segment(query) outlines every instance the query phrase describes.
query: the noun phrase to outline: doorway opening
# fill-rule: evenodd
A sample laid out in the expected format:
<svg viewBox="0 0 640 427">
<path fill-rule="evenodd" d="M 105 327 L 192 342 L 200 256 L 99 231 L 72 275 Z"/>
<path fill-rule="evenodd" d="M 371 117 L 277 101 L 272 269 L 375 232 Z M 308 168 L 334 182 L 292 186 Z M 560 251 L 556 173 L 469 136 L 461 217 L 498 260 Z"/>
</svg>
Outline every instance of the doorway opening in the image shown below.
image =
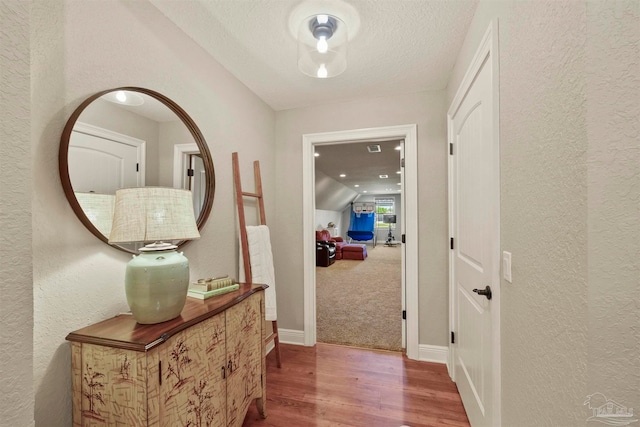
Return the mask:
<svg viewBox="0 0 640 427">
<path fill-rule="evenodd" d="M 401 352 L 405 346 L 402 312 L 403 308 L 402 258 L 403 246 L 388 236 L 400 231 L 402 196 L 401 150 L 404 141 L 390 140 L 371 142 L 353 142 L 315 146 L 315 228 L 319 242 L 329 239 L 338 241 L 332 244 L 319 243 L 315 266 L 316 280 L 316 325 L 318 342 Z M 330 250 L 333 259 L 326 260 Z"/>
<path fill-rule="evenodd" d="M 316 222 L 315 217 L 315 148 L 323 145 L 340 144 L 355 142 L 373 141 L 404 140 L 403 165 L 403 219 L 399 235 L 405 236 L 405 243 L 396 249 L 403 251 L 402 264 L 402 305 L 405 319 L 403 323 L 403 335 L 406 339 L 405 345 L 407 357 L 414 359 L 419 359 L 418 338 L 418 300 L 417 213 L 417 125 L 405 125 L 303 135 L 303 191 L 304 289 L 304 343 L 309 346 L 314 345 L 317 339 L 316 308 L 315 237 Z M 397 313 L 400 318 L 403 313 Z"/>
</svg>

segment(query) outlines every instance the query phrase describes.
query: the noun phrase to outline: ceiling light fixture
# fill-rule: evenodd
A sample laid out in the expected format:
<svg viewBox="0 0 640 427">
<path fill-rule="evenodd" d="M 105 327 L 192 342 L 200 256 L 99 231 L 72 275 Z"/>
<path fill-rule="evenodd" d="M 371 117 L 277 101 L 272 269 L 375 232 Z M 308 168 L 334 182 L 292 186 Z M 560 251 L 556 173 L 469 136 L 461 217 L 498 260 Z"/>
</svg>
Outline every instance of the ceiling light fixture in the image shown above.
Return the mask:
<svg viewBox="0 0 640 427">
<path fill-rule="evenodd" d="M 319 157 L 321 155 L 319 153 L 315 152 L 314 155 L 315 157 Z"/>
<path fill-rule="evenodd" d="M 388 175 L 384 174 L 381 174 L 380 173 L 379 178 L 384 179 L 388 178 Z"/>
<path fill-rule="evenodd" d="M 342 178 L 346 177 L 346 174 L 343 173 L 343 174 L 338 175 Z"/>
<path fill-rule="evenodd" d="M 307 18 L 300 24 L 298 32 L 298 66 L 301 72 L 312 77 L 325 78 L 337 76 L 346 70 L 347 63 L 346 59 L 348 35 L 346 24 L 338 17 L 328 14 L 317 14 Z"/>
<path fill-rule="evenodd" d="M 139 94 L 133 91 L 120 90 L 116 91 L 112 91 L 100 97 L 106 100 L 117 104 L 133 106 L 138 106 L 144 104 L 144 98 Z"/>
</svg>

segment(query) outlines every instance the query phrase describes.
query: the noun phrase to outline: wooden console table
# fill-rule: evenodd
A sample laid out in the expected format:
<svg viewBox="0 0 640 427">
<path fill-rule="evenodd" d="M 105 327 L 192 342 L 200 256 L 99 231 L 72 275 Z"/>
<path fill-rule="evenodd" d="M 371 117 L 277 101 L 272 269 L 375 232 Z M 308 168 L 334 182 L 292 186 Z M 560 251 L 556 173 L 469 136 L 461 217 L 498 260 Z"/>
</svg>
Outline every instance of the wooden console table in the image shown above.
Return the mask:
<svg viewBox="0 0 640 427">
<path fill-rule="evenodd" d="M 250 403 L 255 399 L 260 414 L 266 418 L 264 319 L 264 285 L 241 285 L 239 290 L 205 300 L 188 299 L 180 317 L 156 325 L 141 325 L 129 314 L 120 315 L 73 332 L 66 337 L 72 344 L 73 422 L 74 426 L 228 426 L 241 426 Z"/>
</svg>

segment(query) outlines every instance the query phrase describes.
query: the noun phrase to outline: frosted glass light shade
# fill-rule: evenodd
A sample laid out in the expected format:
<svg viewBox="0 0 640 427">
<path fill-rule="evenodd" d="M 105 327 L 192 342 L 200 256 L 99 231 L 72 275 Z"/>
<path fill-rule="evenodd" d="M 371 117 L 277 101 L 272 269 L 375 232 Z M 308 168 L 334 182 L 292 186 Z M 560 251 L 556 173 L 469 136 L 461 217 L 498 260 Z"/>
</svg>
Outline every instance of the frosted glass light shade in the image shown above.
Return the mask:
<svg viewBox="0 0 640 427">
<path fill-rule="evenodd" d="M 298 32 L 298 67 L 301 72 L 312 77 L 321 78 L 328 78 L 336 76 L 345 71 L 347 67 L 347 51 L 348 33 L 346 24 L 339 18 L 334 16 L 326 15 L 316 15 L 306 18 L 300 25 Z"/>
<path fill-rule="evenodd" d="M 161 187 L 142 187 L 117 190 L 116 193 L 114 215 L 112 228 L 109 238 L 109 243 L 161 241 L 166 240 L 188 240 L 200 238 L 195 219 L 191 192 L 187 190 Z"/>
</svg>

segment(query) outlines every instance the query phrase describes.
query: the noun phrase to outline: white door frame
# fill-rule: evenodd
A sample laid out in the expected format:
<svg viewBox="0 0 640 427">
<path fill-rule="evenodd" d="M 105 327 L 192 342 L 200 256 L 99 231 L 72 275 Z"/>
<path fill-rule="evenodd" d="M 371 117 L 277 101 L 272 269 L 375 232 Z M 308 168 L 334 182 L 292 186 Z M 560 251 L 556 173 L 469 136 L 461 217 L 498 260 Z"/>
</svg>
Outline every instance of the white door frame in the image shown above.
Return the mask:
<svg viewBox="0 0 640 427">
<path fill-rule="evenodd" d="M 187 143 L 183 144 L 174 144 L 173 165 L 173 188 L 187 188 L 187 181 L 186 183 L 187 176 L 185 172 L 190 166 L 189 161 L 189 155 L 192 154 L 200 153 L 200 150 L 196 143 Z"/>
<path fill-rule="evenodd" d="M 491 61 L 492 70 L 493 124 L 494 133 L 493 138 L 493 182 L 499 184 L 493 188 L 489 189 L 489 195 L 497 211 L 500 212 L 500 165 L 499 136 L 500 132 L 499 123 L 499 69 L 498 46 L 498 19 L 493 19 L 490 24 L 458 89 L 447 114 L 448 128 L 448 143 L 453 143 L 452 119 L 486 59 Z M 495 426 L 501 426 L 501 383 L 500 304 L 501 298 L 500 257 L 500 215 L 494 218 L 492 230 L 494 233 L 493 240 L 497 244 L 492 248 L 493 254 L 493 263 L 492 268 L 493 274 L 491 286 L 493 297 L 491 302 L 492 308 L 491 317 L 493 339 L 492 343 L 493 387 L 493 420 Z M 454 254 L 450 250 L 449 261 L 449 319 L 450 331 L 456 331 L 456 299 L 454 271 Z M 454 164 L 452 156 L 448 156 L 449 234 L 453 237 L 454 229 L 455 213 L 453 209 L 452 193 L 453 171 Z M 449 344 L 448 368 L 452 380 L 456 382 L 455 373 L 455 358 L 456 344 Z"/>
<path fill-rule="evenodd" d="M 405 249 L 406 271 L 405 279 L 406 295 L 406 355 L 411 359 L 419 359 L 418 269 L 418 233 L 417 148 L 417 125 L 403 125 L 322 133 L 303 134 L 303 234 L 304 256 L 304 345 L 313 346 L 316 342 L 316 300 L 315 277 L 315 227 L 314 223 L 315 209 L 315 168 L 314 145 L 374 140 L 404 139 L 405 179 L 403 191 L 406 207 L 403 211 L 406 237 Z"/>
</svg>

